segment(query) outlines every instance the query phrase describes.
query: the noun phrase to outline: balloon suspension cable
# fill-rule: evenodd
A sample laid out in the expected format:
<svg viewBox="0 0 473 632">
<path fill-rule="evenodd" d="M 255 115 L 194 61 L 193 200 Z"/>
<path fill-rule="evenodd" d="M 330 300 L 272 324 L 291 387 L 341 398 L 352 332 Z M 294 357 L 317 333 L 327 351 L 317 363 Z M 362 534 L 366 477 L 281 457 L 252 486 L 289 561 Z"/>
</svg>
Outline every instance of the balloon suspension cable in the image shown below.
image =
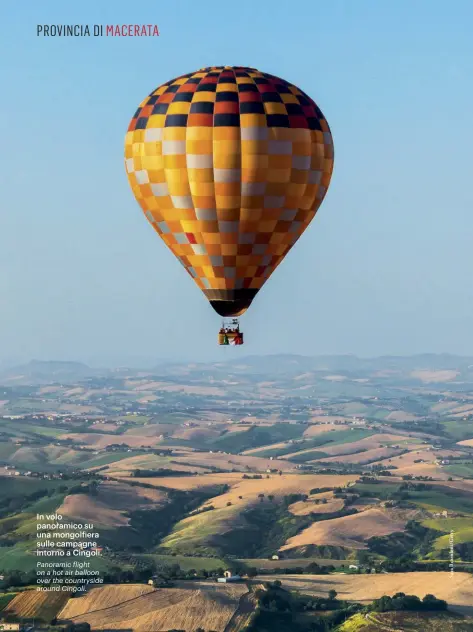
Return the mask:
<svg viewBox="0 0 473 632">
<path fill-rule="evenodd" d="M 223 318 L 220 330 L 218 336 L 218 345 L 243 345 L 243 333 L 240 329 L 239 320 L 238 318 Z"/>
</svg>

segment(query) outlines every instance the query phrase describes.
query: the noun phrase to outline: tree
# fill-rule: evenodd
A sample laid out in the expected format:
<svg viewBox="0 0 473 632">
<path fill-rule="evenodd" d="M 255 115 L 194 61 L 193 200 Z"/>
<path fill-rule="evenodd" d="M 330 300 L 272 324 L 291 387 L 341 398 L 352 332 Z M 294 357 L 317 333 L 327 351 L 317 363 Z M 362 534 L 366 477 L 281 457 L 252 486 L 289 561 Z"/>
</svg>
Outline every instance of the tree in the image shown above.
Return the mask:
<svg viewBox="0 0 473 632">
<path fill-rule="evenodd" d="M 336 598 L 338 593 L 334 590 L 330 590 L 328 596 L 330 601 L 334 601 Z"/>
<path fill-rule="evenodd" d="M 258 572 L 256 568 L 254 567 L 249 567 L 247 571 L 247 575 L 249 578 L 253 578 L 257 576 L 258 574 Z"/>
<path fill-rule="evenodd" d="M 272 502 L 274 499 L 274 495 L 270 495 L 272 494 L 268 495 L 268 499 Z"/>
</svg>

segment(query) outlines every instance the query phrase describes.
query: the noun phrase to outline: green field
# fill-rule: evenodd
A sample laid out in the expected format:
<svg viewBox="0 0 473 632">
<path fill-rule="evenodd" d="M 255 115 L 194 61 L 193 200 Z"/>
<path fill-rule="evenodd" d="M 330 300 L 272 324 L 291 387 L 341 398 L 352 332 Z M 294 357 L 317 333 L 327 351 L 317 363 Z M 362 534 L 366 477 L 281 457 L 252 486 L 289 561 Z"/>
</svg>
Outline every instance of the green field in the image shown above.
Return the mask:
<svg viewBox="0 0 473 632">
<path fill-rule="evenodd" d="M 473 542 L 473 525 L 472 527 L 465 529 L 459 531 L 454 533 L 454 543 L 455 545 Z M 437 551 L 448 549 L 450 545 L 450 535 L 448 534 L 437 539 L 434 544 L 434 549 Z"/>
<path fill-rule="evenodd" d="M 327 457 L 326 453 L 319 450 L 314 449 L 307 452 L 303 452 L 290 457 L 288 460 L 295 463 L 305 463 L 307 462 Z"/>
<path fill-rule="evenodd" d="M 383 613 L 373 612 L 366 615 L 361 613 L 353 615 L 345 622 L 336 628 L 336 632 L 378 632 L 417 631 L 422 632 L 426 631 L 433 632 L 473 632 L 473 617 L 464 617 L 455 613 L 413 612 L 391 612 Z"/>
<path fill-rule="evenodd" d="M 357 483 L 351 488 L 352 492 L 365 494 L 368 496 L 376 498 L 383 500 L 387 499 L 390 495 L 398 491 L 400 487 L 400 483 L 389 483 L 384 481 L 381 483 Z"/>
<path fill-rule="evenodd" d="M 391 413 L 392 411 L 388 409 L 383 409 L 381 408 L 374 411 L 375 412 L 370 411 L 369 415 L 373 418 L 384 421 Z"/>
<path fill-rule="evenodd" d="M 52 426 L 46 425 L 41 426 L 18 421 L 16 420 L 12 420 L 0 419 L 0 428 L 3 432 L 7 432 L 10 434 L 23 436 L 26 434 L 33 434 L 48 437 L 55 437 L 59 436 L 65 432 L 64 428 L 56 428 Z"/>
<path fill-rule="evenodd" d="M 365 415 L 369 413 L 371 408 L 365 404 L 354 401 L 356 402 L 351 402 L 344 404 L 340 406 L 340 414 L 351 415 L 361 415 L 359 414 Z"/>
<path fill-rule="evenodd" d="M 464 529 L 473 528 L 473 518 L 438 518 L 434 519 L 429 519 L 422 522 L 423 526 L 435 530 L 445 533 L 450 533 L 450 531 L 459 531 Z"/>
<path fill-rule="evenodd" d="M 473 517 L 471 518 L 453 518 L 431 519 L 423 521 L 422 525 L 428 528 L 441 532 L 446 535 L 441 536 L 434 541 L 434 551 L 431 555 L 435 556 L 435 551 L 441 551 L 450 548 L 450 534 L 453 530 L 453 540 L 455 545 L 464 543 L 473 542 Z"/>
<path fill-rule="evenodd" d="M 5 572 L 14 571 L 30 572 L 35 570 L 38 559 L 34 553 L 35 549 L 36 541 L 31 540 L 22 542 L 10 547 L 0 547 L 0 574 Z M 103 571 L 114 564 L 103 557 L 92 557 L 87 559 L 90 564 L 90 569 Z"/>
<path fill-rule="evenodd" d="M 37 558 L 33 553 L 28 551 L 28 547 L 30 547 L 32 551 L 35 544 L 24 542 L 10 547 L 0 547 L 0 572 L 6 572 L 16 570 L 25 572 L 34 570 L 36 567 Z"/>
<path fill-rule="evenodd" d="M 146 424 L 150 421 L 151 417 L 144 415 L 127 415 L 118 417 L 111 421 L 122 421 L 127 424 L 134 425 L 142 425 Z"/>
<path fill-rule="evenodd" d="M 30 495 L 39 490 L 42 489 L 48 490 L 55 489 L 64 484 L 64 482 L 58 479 L 52 480 L 48 480 L 36 478 L 0 476 L 0 500 L 16 496 Z"/>
<path fill-rule="evenodd" d="M 219 549 L 213 543 L 215 534 L 218 530 L 219 524 L 225 524 L 227 520 L 235 519 L 239 511 L 238 506 L 234 505 L 231 507 L 226 507 L 207 512 L 182 520 L 175 524 L 170 534 L 164 538 L 160 545 L 160 549 L 181 554 L 192 555 L 196 550 L 201 554 L 212 556 L 219 554 Z"/>
<path fill-rule="evenodd" d="M 442 425 L 451 438 L 457 441 L 465 440 L 473 438 L 473 432 L 472 425 L 471 421 L 453 420 L 450 420 L 441 422 Z"/>
<path fill-rule="evenodd" d="M 312 563 L 316 563 L 320 566 L 329 566 L 331 565 L 339 567 L 350 564 L 346 560 L 342 560 L 323 558 L 310 557 L 308 558 L 304 558 L 272 560 L 259 558 L 240 558 L 236 561 L 243 563 L 248 567 L 254 567 L 258 569 L 265 570 L 280 568 L 304 568 Z"/>
<path fill-rule="evenodd" d="M 107 465 L 126 458 L 130 458 L 142 454 L 138 451 L 129 452 L 125 450 L 125 451 L 110 452 L 95 456 L 87 460 L 81 462 L 80 465 L 81 469 L 87 469 L 100 466 Z"/>
<path fill-rule="evenodd" d="M 0 445 L 0 461 L 8 461 L 9 457 L 18 449 L 13 443 L 9 442 L 1 442 Z"/>
<path fill-rule="evenodd" d="M 318 451 L 318 455 L 297 462 L 301 462 L 329 456 L 323 452 L 323 446 L 330 444 L 330 446 L 342 445 L 349 442 L 354 442 L 372 435 L 374 431 L 358 428 L 346 430 L 332 430 L 321 434 L 311 439 L 300 440 L 293 444 L 288 444 L 284 447 L 276 448 L 269 447 L 263 451 L 256 453 L 255 456 L 260 456 L 266 458 L 273 456 L 283 456 L 300 451 L 311 449 L 322 448 Z M 292 457 L 288 460 L 293 461 L 298 457 Z M 271 443 L 276 443 L 276 440 Z"/>
<path fill-rule="evenodd" d="M 246 431 L 235 433 L 228 433 L 207 443 L 206 446 L 213 447 L 233 453 L 242 452 L 246 450 L 272 444 L 281 442 L 300 437 L 307 428 L 307 424 L 292 424 L 280 422 L 273 425 L 269 428 L 253 426 Z"/>
<path fill-rule="evenodd" d="M 9 592 L 5 593 L 0 593 L 0 611 L 3 610 L 18 593 L 12 592 Z"/>
<path fill-rule="evenodd" d="M 444 468 L 448 473 L 458 477 L 467 478 L 473 478 L 473 464 L 460 464 L 455 463 L 455 464 L 444 466 Z"/>
<path fill-rule="evenodd" d="M 439 511 L 446 510 L 453 511 L 464 514 L 473 514 L 473 497 L 465 493 L 462 493 L 457 490 L 451 489 L 447 492 L 435 489 L 427 491 L 417 491 L 409 492 L 410 501 L 425 509 L 432 511 Z"/>
<path fill-rule="evenodd" d="M 178 564 L 182 570 L 187 571 L 194 569 L 198 571 L 201 570 L 206 570 L 210 571 L 219 569 L 220 568 L 226 568 L 227 564 L 223 559 L 212 557 L 190 557 L 179 555 L 170 555 L 148 554 L 146 555 L 140 555 L 139 558 L 146 560 L 152 560 L 158 563 L 163 563 L 167 565 Z"/>
</svg>

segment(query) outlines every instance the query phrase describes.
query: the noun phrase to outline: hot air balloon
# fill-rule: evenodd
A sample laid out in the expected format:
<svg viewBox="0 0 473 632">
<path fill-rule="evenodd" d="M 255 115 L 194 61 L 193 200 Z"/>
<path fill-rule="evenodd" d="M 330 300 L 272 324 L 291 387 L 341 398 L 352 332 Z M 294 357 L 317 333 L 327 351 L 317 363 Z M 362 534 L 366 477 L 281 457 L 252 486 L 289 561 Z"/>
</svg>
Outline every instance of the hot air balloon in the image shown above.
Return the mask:
<svg viewBox="0 0 473 632">
<path fill-rule="evenodd" d="M 203 68 L 172 80 L 160 86 L 142 101 L 132 119 L 125 139 L 125 165 L 132 191 L 151 225 L 185 268 L 220 316 L 233 319 L 231 328 L 224 319 L 219 335 L 219 344 L 243 344 L 237 318 L 247 310 L 258 292 L 300 237 L 314 217 L 328 189 L 333 168 L 334 148 L 328 123 L 316 103 L 299 88 L 278 77 L 247 67 L 220 66 Z"/>
</svg>

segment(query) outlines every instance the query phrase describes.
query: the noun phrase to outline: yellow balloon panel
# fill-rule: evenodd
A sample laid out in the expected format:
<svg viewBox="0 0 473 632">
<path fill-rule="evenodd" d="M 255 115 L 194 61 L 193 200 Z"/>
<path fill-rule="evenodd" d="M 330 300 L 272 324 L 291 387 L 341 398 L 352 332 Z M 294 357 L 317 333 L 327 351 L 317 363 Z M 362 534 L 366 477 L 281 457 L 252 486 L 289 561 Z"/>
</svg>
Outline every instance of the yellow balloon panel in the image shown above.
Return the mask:
<svg viewBox="0 0 473 632">
<path fill-rule="evenodd" d="M 125 160 L 128 177 L 135 196 L 149 221 L 166 244 L 177 257 L 217 311 L 223 315 L 238 315 L 245 311 L 258 291 L 297 241 L 315 215 L 327 191 L 333 168 L 333 143 L 329 127 L 319 108 L 305 93 L 286 81 L 250 68 L 236 67 L 211 67 L 183 76 L 159 87 L 141 103 L 130 124 L 125 143 Z"/>
</svg>

